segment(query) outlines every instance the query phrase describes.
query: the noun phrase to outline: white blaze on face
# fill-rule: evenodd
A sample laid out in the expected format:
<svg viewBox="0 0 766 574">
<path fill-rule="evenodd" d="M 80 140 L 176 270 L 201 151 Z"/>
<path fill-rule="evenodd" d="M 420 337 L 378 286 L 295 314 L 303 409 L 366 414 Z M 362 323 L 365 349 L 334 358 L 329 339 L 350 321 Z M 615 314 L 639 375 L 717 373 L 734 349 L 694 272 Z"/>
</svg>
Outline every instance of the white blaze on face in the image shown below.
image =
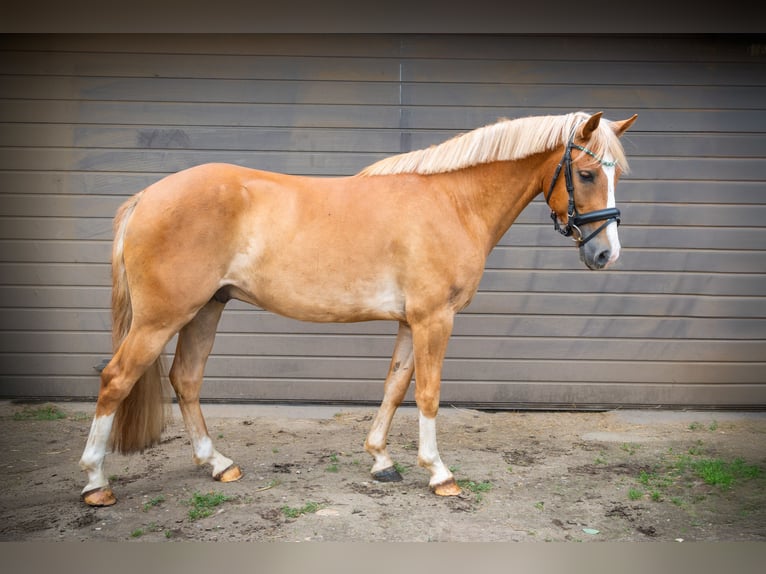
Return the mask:
<svg viewBox="0 0 766 574">
<path fill-rule="evenodd" d="M 621 247 L 618 235 L 617 222 L 611 222 L 606 229 L 606 235 L 610 245 L 611 252 L 611 256 L 607 265 L 614 263 L 619 258 Z M 608 189 L 607 208 L 612 208 L 616 207 L 615 190 L 616 168 L 614 165 L 608 165 L 602 164 L 602 169 L 607 177 Z M 604 159 L 608 162 L 612 162 L 613 158 L 608 153 Z"/>
</svg>

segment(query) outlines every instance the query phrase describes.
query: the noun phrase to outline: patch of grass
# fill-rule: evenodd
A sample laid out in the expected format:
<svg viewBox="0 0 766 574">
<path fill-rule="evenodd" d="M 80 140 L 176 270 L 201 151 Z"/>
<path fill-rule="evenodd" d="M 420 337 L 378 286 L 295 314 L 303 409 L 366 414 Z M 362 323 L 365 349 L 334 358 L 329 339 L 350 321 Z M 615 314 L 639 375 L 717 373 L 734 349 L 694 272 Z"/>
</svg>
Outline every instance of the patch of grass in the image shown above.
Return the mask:
<svg viewBox="0 0 766 574">
<path fill-rule="evenodd" d="M 475 493 L 486 492 L 490 491 L 493 486 L 491 482 L 487 481 L 477 482 L 466 479 L 462 479 L 457 481 L 458 485 L 463 488 Z"/>
<path fill-rule="evenodd" d="M 20 411 L 14 412 L 13 419 L 18 421 L 23 420 L 57 420 L 65 418 L 68 416 L 55 405 L 48 404 L 37 407 L 32 407 L 26 406 Z"/>
<path fill-rule="evenodd" d="M 143 511 L 146 512 L 151 508 L 157 506 L 166 500 L 165 499 L 164 495 L 159 495 L 150 499 L 150 500 L 143 504 Z"/>
<path fill-rule="evenodd" d="M 703 454 L 703 443 L 700 439 L 697 443 L 689 448 L 688 453 L 693 456 L 699 456 Z"/>
<path fill-rule="evenodd" d="M 624 451 L 628 453 L 630 455 L 634 455 L 640 446 L 632 443 L 623 443 L 620 448 Z"/>
<path fill-rule="evenodd" d="M 139 538 L 148 532 L 159 532 L 163 529 L 155 522 L 151 522 L 146 528 L 137 528 L 133 530 L 130 534 L 131 538 Z M 164 536 L 168 537 L 168 531 L 166 531 Z"/>
<path fill-rule="evenodd" d="M 335 473 L 339 472 L 339 454 L 331 454 L 328 458 L 331 464 L 324 469 L 328 472 Z"/>
<path fill-rule="evenodd" d="M 309 514 L 317 512 L 320 508 L 320 504 L 312 501 L 309 501 L 301 507 L 297 507 L 283 506 L 281 509 L 282 513 L 288 518 L 297 518 L 305 514 Z"/>
<path fill-rule="evenodd" d="M 149 532 L 160 532 L 162 529 L 160 525 L 159 525 L 155 522 L 151 522 L 147 527 Z"/>
<path fill-rule="evenodd" d="M 544 501 L 538 501 L 540 502 L 536 502 L 534 505 L 535 508 L 541 511 L 544 510 L 544 505 L 545 505 Z"/>
<path fill-rule="evenodd" d="M 483 501 L 483 494 L 489 492 L 493 487 L 492 483 L 489 481 L 476 482 L 468 479 L 461 479 L 457 481 L 458 486 L 475 494 L 477 503 Z"/>
<path fill-rule="evenodd" d="M 702 423 L 695 421 L 690 424 L 688 428 L 692 431 L 696 431 L 703 430 L 707 429 L 708 431 L 713 432 L 718 429 L 718 422 L 714 419 L 707 427 Z"/>
<path fill-rule="evenodd" d="M 644 492 L 642 490 L 634 488 L 630 488 L 628 492 L 628 498 L 635 501 L 640 499 L 644 496 Z"/>
<path fill-rule="evenodd" d="M 395 462 L 394 465 L 394 469 L 401 474 L 402 474 L 406 473 L 409 469 L 408 467 L 397 462 Z"/>
<path fill-rule="evenodd" d="M 675 453 L 671 450 L 661 463 L 651 470 L 642 470 L 636 478 L 637 483 L 643 488 L 630 488 L 628 495 L 631 500 L 637 500 L 639 491 L 643 495 L 647 492 L 651 500 L 657 502 L 668 500 L 677 507 L 686 509 L 706 499 L 709 493 L 699 491 L 700 481 L 706 485 L 723 490 L 734 488 L 737 482 L 763 478 L 765 469 L 759 465 L 747 463 L 743 458 L 737 458 L 731 461 L 719 458 L 702 458 L 701 440 L 695 445 L 688 449 L 688 453 Z"/>
<path fill-rule="evenodd" d="M 755 465 L 747 464 L 742 458 L 738 458 L 730 463 L 720 459 L 705 459 L 694 461 L 690 464 L 693 471 L 707 484 L 720 487 L 722 489 L 729 489 L 736 480 L 755 478 L 762 474 L 762 469 Z"/>
<path fill-rule="evenodd" d="M 222 493 L 211 492 L 204 494 L 195 492 L 187 502 L 191 507 L 188 513 L 189 518 L 193 521 L 195 521 L 212 515 L 214 508 L 231 499 Z"/>
</svg>

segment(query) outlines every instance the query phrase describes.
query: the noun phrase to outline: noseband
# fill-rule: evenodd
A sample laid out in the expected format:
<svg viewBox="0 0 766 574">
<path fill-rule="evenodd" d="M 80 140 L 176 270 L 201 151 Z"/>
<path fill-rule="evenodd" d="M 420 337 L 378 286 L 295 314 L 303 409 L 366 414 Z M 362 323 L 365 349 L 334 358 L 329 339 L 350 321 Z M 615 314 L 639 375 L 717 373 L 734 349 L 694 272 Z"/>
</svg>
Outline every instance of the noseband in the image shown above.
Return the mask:
<svg viewBox="0 0 766 574">
<path fill-rule="evenodd" d="M 561 227 L 556 213 L 552 209 L 551 214 L 555 230 L 567 237 L 573 236 L 576 230 L 577 234 L 573 239 L 580 248 L 593 238 L 612 222 L 620 223 L 620 211 L 616 208 L 609 208 L 598 210 L 583 214 L 578 213 L 575 203 L 572 173 L 572 161 L 571 154 L 573 147 L 593 157 L 604 166 L 611 167 L 615 166 L 617 162 L 607 161 L 599 158 L 590 150 L 574 143 L 574 130 L 565 149 L 564 154 L 556 169 L 548 191 L 545 197 L 546 201 L 550 206 L 549 201 L 563 165 L 564 169 L 566 187 L 569 199 L 568 204 L 568 218 L 566 226 Z M 599 221 L 604 221 L 594 232 L 584 238 L 580 226 Z"/>
</svg>

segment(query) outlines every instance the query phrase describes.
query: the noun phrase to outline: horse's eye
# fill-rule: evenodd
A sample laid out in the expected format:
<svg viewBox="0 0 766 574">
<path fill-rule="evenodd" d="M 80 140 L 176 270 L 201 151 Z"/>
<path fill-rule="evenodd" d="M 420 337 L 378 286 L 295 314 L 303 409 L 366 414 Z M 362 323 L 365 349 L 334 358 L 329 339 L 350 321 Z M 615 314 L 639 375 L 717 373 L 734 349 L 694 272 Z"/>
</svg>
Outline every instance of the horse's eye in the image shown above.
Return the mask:
<svg viewBox="0 0 766 574">
<path fill-rule="evenodd" d="M 578 172 L 579 177 L 584 181 L 588 182 L 593 181 L 594 177 L 592 172 L 586 171 L 583 170 Z"/>
</svg>

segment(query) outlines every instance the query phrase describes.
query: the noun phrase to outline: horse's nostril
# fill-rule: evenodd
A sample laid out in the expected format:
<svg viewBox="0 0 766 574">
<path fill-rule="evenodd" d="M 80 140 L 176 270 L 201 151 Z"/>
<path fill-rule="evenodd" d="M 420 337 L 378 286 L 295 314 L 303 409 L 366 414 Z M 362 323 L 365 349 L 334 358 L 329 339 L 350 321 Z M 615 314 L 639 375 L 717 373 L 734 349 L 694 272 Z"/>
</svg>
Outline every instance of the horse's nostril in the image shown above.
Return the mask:
<svg viewBox="0 0 766 574">
<path fill-rule="evenodd" d="M 611 255 L 611 251 L 607 249 L 607 250 L 602 251 L 597 255 L 596 260 L 598 267 L 605 267 L 608 263 L 610 259 Z"/>
</svg>

